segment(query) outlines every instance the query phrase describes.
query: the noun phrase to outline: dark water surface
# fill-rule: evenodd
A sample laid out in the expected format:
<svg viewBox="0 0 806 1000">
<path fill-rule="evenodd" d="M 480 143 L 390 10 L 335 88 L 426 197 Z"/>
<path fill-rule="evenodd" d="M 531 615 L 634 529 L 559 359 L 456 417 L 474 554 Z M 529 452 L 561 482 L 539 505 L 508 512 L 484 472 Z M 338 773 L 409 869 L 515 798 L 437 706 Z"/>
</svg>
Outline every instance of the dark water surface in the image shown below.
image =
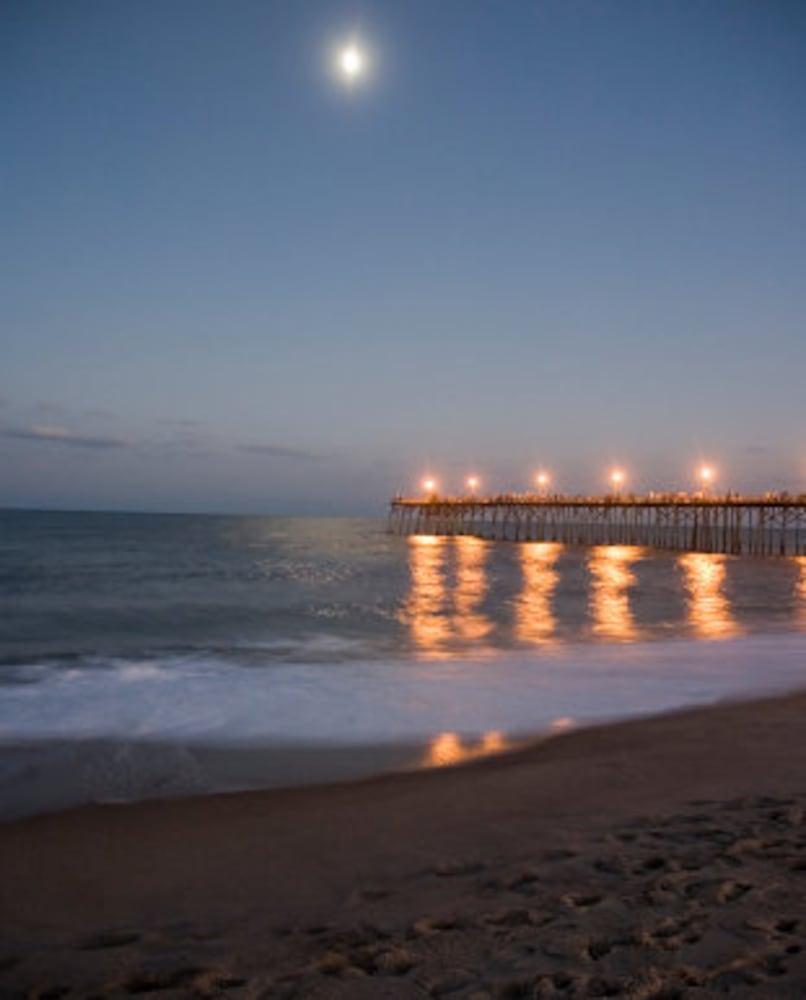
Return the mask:
<svg viewBox="0 0 806 1000">
<path fill-rule="evenodd" d="M 544 649 L 559 643 L 725 637 L 806 628 L 806 559 L 754 559 L 695 553 L 659 553 L 631 547 L 572 549 L 548 543 L 485 543 L 472 538 L 400 538 L 387 535 L 382 520 L 1 512 L 0 517 L 0 665 L 48 661 L 68 663 L 84 657 L 159 656 L 203 651 L 253 665 L 274 660 L 309 662 L 441 656 L 519 649 Z"/>
</svg>

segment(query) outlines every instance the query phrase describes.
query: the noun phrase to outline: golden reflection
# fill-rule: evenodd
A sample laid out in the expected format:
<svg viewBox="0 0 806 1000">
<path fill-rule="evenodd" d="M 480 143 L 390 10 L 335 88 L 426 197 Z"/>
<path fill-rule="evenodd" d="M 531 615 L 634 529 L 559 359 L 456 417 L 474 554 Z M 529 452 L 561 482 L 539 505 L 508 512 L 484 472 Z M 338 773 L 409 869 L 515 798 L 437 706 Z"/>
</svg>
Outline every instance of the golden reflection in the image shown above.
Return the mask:
<svg viewBox="0 0 806 1000">
<path fill-rule="evenodd" d="M 796 588 L 796 592 L 800 602 L 799 613 L 800 622 L 806 627 L 806 556 L 797 556 L 794 561 L 799 565 L 800 571 L 800 576 Z"/>
<path fill-rule="evenodd" d="M 480 749 L 483 754 L 491 754 L 501 752 L 507 748 L 507 743 L 503 733 L 499 731 L 490 731 L 483 735 Z"/>
<path fill-rule="evenodd" d="M 641 558 L 641 549 L 631 546 L 597 546 L 592 550 L 589 561 L 589 568 L 592 575 L 591 604 L 594 631 L 603 636 L 620 641 L 633 641 L 639 636 L 629 601 L 629 588 L 637 581 L 629 566 Z"/>
<path fill-rule="evenodd" d="M 536 645 L 554 645 L 558 641 L 555 636 L 557 621 L 552 609 L 552 597 L 560 576 L 554 566 L 563 547 L 560 543 L 522 543 L 519 549 L 523 579 L 523 588 L 515 603 L 515 636 L 519 641 Z"/>
<path fill-rule="evenodd" d="M 425 657 L 436 658 L 448 656 L 452 642 L 479 642 L 493 629 L 493 622 L 480 611 L 487 592 L 486 563 L 490 548 L 483 540 L 468 536 L 449 538 L 437 536 L 411 536 L 409 549 L 411 580 L 411 590 L 402 616 L 409 628 L 414 643 Z M 448 564 L 450 552 L 455 554 L 455 576 L 451 577 L 449 587 Z"/>
<path fill-rule="evenodd" d="M 438 657 L 447 655 L 444 645 L 451 635 L 450 623 L 446 613 L 447 594 L 445 577 L 446 539 L 441 536 L 410 536 L 409 556 L 412 583 L 410 595 L 404 613 L 404 618 L 409 626 L 414 643 L 427 656 Z"/>
<path fill-rule="evenodd" d="M 688 619 L 695 633 L 701 638 L 722 639 L 737 635 L 741 631 L 732 614 L 730 603 L 722 589 L 726 573 L 725 564 L 726 557 L 722 554 L 695 552 L 690 552 L 680 556 L 677 561 L 685 573 L 685 582 L 688 592 Z"/>
<path fill-rule="evenodd" d="M 428 746 L 426 765 L 436 767 L 446 766 L 457 763 L 463 759 L 464 753 L 461 741 L 457 733 L 445 732 L 435 736 Z"/>
<path fill-rule="evenodd" d="M 485 566 L 489 551 L 489 544 L 478 538 L 467 536 L 459 536 L 454 539 L 457 557 L 456 572 L 456 586 L 454 594 L 455 626 L 457 634 L 465 640 L 480 640 L 488 634 L 492 627 L 492 622 L 479 611 L 487 590 L 487 583 Z"/>
<path fill-rule="evenodd" d="M 479 740 L 468 740 L 464 742 L 455 732 L 444 732 L 437 735 L 431 740 L 422 763 L 424 767 L 442 767 L 465 762 L 477 758 L 502 752 L 509 747 L 509 743 L 500 731 L 485 732 Z"/>
</svg>

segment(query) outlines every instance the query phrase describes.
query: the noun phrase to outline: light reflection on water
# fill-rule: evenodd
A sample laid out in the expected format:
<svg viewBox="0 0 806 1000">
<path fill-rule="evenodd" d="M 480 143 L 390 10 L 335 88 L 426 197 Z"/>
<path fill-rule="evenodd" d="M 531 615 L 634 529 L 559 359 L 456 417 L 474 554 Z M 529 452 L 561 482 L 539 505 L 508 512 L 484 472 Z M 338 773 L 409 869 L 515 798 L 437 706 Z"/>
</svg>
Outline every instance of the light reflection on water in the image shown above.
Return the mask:
<svg viewBox="0 0 806 1000">
<path fill-rule="evenodd" d="M 577 548 L 555 543 L 495 543 L 472 537 L 413 536 L 408 540 L 409 584 L 399 617 L 418 656 L 430 659 L 524 647 L 548 651 L 569 643 L 594 641 L 623 643 L 684 636 L 703 639 L 727 639 L 759 630 L 753 619 L 762 609 L 772 627 L 806 628 L 806 557 L 756 562 L 713 553 L 656 553 L 641 547 L 620 545 Z"/>
<path fill-rule="evenodd" d="M 556 635 L 557 619 L 553 609 L 553 596 L 560 576 L 555 566 L 563 546 L 558 543 L 524 543 L 518 547 L 524 587 L 514 602 L 514 630 L 516 639 L 521 642 L 537 646 L 548 646 L 557 645 L 559 641 Z"/>
<path fill-rule="evenodd" d="M 479 740 L 464 740 L 455 732 L 445 732 L 437 734 L 430 742 L 421 765 L 431 767 L 440 767 L 453 765 L 481 757 L 503 752 L 511 745 L 500 731 L 485 732 Z"/>
<path fill-rule="evenodd" d="M 493 629 L 493 623 L 479 610 L 488 590 L 486 562 L 490 544 L 478 538 L 467 536 L 460 536 L 455 539 L 457 561 L 456 568 L 456 585 L 453 596 L 454 617 L 452 621 L 457 632 L 463 639 L 474 641 L 483 639 Z"/>
<path fill-rule="evenodd" d="M 410 559 L 411 589 L 403 616 L 409 627 L 414 644 L 423 653 L 432 657 L 447 656 L 445 645 L 451 634 L 450 623 L 446 615 L 447 588 L 445 577 L 445 556 L 448 542 L 447 538 L 435 536 L 411 536 L 409 549 Z"/>
<path fill-rule="evenodd" d="M 733 616 L 730 603 L 723 590 L 726 575 L 725 556 L 721 554 L 690 552 L 679 556 L 678 562 L 684 573 L 688 599 L 688 620 L 695 634 L 700 638 L 723 639 L 739 635 L 743 631 Z"/>
<path fill-rule="evenodd" d="M 447 731 L 436 734 L 430 741 L 420 764 L 425 767 L 445 767 L 492 755 L 499 754 L 516 747 L 518 742 L 497 729 L 483 733 L 478 739 L 463 738 L 456 732 Z M 563 716 L 552 720 L 546 729 L 551 733 L 560 734 L 576 727 L 574 718 Z"/>
<path fill-rule="evenodd" d="M 452 643 L 465 644 L 480 643 L 494 630 L 495 623 L 482 609 L 489 590 L 488 563 L 491 543 L 469 536 L 450 538 L 431 536 L 411 536 L 409 552 L 411 587 L 402 618 L 407 623 L 414 646 L 427 658 L 440 658 L 450 654 Z M 546 646 L 555 643 L 556 617 L 552 610 L 552 596 L 559 577 L 554 567 L 563 546 L 555 543 L 532 543 L 519 546 L 523 581 L 522 589 L 515 601 L 515 638 L 520 642 Z M 449 579 L 452 564 L 455 576 Z"/>
<path fill-rule="evenodd" d="M 636 577 L 630 567 L 643 557 L 643 549 L 632 546 L 598 546 L 592 549 L 589 560 L 589 569 L 592 577 L 591 584 L 590 602 L 594 632 L 604 638 L 622 641 L 635 641 L 640 637 L 630 605 L 629 590 L 636 584 Z"/>
<path fill-rule="evenodd" d="M 795 588 L 797 603 L 797 616 L 799 623 L 802 627 L 806 628 L 806 556 L 793 557 L 795 563 L 799 569 L 799 576 Z"/>
<path fill-rule="evenodd" d="M 412 536 L 410 554 L 411 589 L 404 612 L 413 642 L 422 654 L 430 658 L 439 658 L 449 655 L 450 642 L 475 643 L 484 639 L 493 627 L 492 621 L 482 613 L 481 606 L 489 589 L 486 567 L 489 544 L 478 538 L 464 536 L 450 539 L 433 536 Z M 455 579 L 449 584 L 450 556 L 454 565 Z"/>
</svg>

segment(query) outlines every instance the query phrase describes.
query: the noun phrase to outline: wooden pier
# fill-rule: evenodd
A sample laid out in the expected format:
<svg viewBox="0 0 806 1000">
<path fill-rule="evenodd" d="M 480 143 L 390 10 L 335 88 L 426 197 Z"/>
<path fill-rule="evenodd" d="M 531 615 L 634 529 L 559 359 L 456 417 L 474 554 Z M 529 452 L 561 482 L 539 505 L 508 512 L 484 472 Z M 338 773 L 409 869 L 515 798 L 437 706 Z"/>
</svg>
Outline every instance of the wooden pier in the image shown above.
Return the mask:
<svg viewBox="0 0 806 1000">
<path fill-rule="evenodd" d="M 693 551 L 731 554 L 795 556 L 806 554 L 806 496 L 791 497 L 782 495 L 751 498 L 731 495 L 720 497 L 585 497 L 508 495 L 491 497 L 427 498 L 395 497 L 390 503 L 389 532 L 401 535 L 469 535 L 490 540 L 556 542 L 572 545 L 636 545 L 676 551 Z"/>
</svg>

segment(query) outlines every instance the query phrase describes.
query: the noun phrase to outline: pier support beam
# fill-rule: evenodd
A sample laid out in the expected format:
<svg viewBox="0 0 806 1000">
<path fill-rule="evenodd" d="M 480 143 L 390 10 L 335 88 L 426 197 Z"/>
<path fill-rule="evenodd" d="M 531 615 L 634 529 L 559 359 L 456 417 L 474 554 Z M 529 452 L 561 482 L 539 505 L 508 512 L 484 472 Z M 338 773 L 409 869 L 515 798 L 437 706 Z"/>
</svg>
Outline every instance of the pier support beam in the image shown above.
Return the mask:
<svg viewBox="0 0 806 1000">
<path fill-rule="evenodd" d="M 507 496 L 469 499 L 431 498 L 427 500 L 397 497 L 391 501 L 387 525 L 391 534 L 470 535 L 491 540 L 555 542 L 577 545 L 636 545 L 676 551 L 696 551 L 743 555 L 806 556 L 806 496 L 793 499 L 787 497 L 755 499 L 729 496 L 721 499 L 601 498 Z"/>
</svg>

